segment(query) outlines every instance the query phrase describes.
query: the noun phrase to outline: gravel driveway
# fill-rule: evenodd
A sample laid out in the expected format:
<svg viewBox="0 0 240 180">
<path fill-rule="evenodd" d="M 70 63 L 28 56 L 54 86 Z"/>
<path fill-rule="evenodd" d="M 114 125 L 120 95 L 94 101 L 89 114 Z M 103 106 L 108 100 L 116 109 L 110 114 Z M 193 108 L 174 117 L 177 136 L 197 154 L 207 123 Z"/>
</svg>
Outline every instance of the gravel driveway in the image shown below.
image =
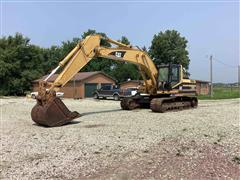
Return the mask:
<svg viewBox="0 0 240 180">
<path fill-rule="evenodd" d="M 84 115 L 69 124 L 61 127 L 49 128 L 38 126 L 31 121 L 30 112 L 35 103 L 33 99 L 19 98 L 1 98 L 1 124 L 0 179 L 83 179 L 163 179 L 167 178 L 174 179 L 182 178 L 187 179 L 232 178 L 237 180 L 240 176 L 240 99 L 212 101 L 200 101 L 197 109 L 174 112 L 169 112 L 162 114 L 154 113 L 147 109 L 139 109 L 132 111 L 124 111 L 120 109 L 119 102 L 103 100 L 98 101 L 90 99 L 82 100 L 73 100 L 65 99 L 64 102 L 71 110 L 75 110 Z"/>
</svg>

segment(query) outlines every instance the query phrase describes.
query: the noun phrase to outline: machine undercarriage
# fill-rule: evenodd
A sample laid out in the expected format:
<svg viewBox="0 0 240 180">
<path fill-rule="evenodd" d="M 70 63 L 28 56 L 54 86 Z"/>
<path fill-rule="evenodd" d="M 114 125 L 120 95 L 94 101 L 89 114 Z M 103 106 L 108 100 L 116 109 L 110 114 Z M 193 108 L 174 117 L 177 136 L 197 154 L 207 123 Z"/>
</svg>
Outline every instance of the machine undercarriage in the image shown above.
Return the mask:
<svg viewBox="0 0 240 180">
<path fill-rule="evenodd" d="M 154 96 L 142 96 L 138 95 L 134 97 L 127 97 L 121 100 L 121 108 L 124 110 L 132 110 L 138 108 L 149 108 L 154 112 L 158 112 L 163 113 L 167 111 L 180 110 L 191 108 L 196 108 L 198 105 L 198 101 L 196 97 L 182 96 L 165 96 L 167 95 L 162 96 L 158 95 Z"/>
</svg>

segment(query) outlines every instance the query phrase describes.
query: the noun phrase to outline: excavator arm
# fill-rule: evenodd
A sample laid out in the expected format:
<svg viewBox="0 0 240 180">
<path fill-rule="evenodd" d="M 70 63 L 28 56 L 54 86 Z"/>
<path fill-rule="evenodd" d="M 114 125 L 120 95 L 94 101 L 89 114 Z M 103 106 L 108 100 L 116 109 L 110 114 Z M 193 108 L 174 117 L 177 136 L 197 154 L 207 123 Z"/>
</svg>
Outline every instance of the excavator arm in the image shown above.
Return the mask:
<svg viewBox="0 0 240 180">
<path fill-rule="evenodd" d="M 60 99 L 56 97 L 56 91 L 60 88 L 64 86 L 69 80 L 93 59 L 96 57 L 101 57 L 118 61 L 128 62 L 137 65 L 142 76 L 144 81 L 144 86 L 141 88 L 144 93 L 153 94 L 157 94 L 157 78 L 158 72 L 153 62 L 149 56 L 145 52 L 138 48 L 133 48 L 132 46 L 126 45 L 108 38 L 103 37 L 100 35 L 90 35 L 76 45 L 76 47 L 59 63 L 58 67 L 53 70 L 47 77 L 45 80 L 39 83 L 39 92 L 37 98 L 37 103 L 32 110 L 31 114 L 32 120 L 39 124 L 47 126 L 59 126 L 65 124 L 75 118 L 81 116 L 76 112 L 72 112 L 68 110 L 68 109 Z M 59 68 L 63 68 L 62 72 L 61 72 L 53 83 L 47 82 L 47 81 Z M 108 47 L 104 47 L 100 45 L 101 40 L 104 40 L 116 46 L 112 48 Z"/>
<path fill-rule="evenodd" d="M 60 62 L 58 68 L 64 66 L 64 68 L 52 85 L 50 89 L 57 89 L 58 87 L 62 87 L 77 73 L 89 62 L 96 57 L 101 57 L 114 60 L 132 63 L 137 65 L 144 80 L 145 84 L 145 89 L 146 93 L 152 93 L 156 92 L 156 86 L 157 70 L 153 62 L 150 58 L 145 52 L 141 50 L 121 43 L 108 38 L 104 38 L 99 35 L 92 35 L 87 37 L 82 41 L 67 55 L 65 59 Z M 103 47 L 99 44 L 102 39 L 112 44 L 116 45 L 116 47 L 112 48 Z M 48 78 L 56 71 L 55 69 L 53 72 Z"/>
</svg>

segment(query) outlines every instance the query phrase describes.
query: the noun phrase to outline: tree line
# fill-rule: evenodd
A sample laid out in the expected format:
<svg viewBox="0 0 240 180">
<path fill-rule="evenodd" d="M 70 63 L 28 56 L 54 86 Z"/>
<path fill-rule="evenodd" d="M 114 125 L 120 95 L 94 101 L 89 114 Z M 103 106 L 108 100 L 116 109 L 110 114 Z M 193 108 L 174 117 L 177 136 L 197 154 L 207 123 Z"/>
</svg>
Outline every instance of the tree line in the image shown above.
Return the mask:
<svg viewBox="0 0 240 180">
<path fill-rule="evenodd" d="M 100 34 L 106 38 L 106 34 L 89 29 L 89 30 L 83 33 L 81 37 L 62 42 L 58 47 L 54 45 L 48 48 L 44 48 L 30 43 L 30 38 L 26 37 L 19 33 L 12 36 L 2 37 L 0 39 L 0 95 L 22 95 L 31 90 L 33 80 L 37 79 L 48 73 L 58 65 L 59 61 L 63 59 L 77 44 L 82 39 L 91 34 Z M 180 33 L 174 30 L 168 30 L 154 35 L 151 45 L 148 50 L 145 46 L 142 49 L 148 52 L 156 65 L 160 64 L 175 63 L 182 64 L 187 70 L 190 62 L 188 55 L 186 38 L 181 36 Z M 137 80 L 141 78 L 136 65 L 124 62 L 118 62 L 111 60 L 97 57 L 88 63 L 81 71 L 102 71 L 116 79 L 118 83 L 128 80 L 128 79 Z M 130 42 L 126 36 L 122 36 L 118 41 L 128 45 Z M 101 42 L 102 46 L 112 47 L 110 46 L 112 45 L 105 41 Z"/>
</svg>

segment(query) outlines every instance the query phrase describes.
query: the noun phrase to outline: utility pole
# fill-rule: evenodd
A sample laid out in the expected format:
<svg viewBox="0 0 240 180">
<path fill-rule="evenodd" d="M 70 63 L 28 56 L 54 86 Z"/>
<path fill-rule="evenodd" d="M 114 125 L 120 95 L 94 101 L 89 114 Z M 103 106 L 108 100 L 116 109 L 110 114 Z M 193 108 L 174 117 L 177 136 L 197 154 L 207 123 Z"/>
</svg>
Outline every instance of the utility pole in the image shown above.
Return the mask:
<svg viewBox="0 0 240 180">
<path fill-rule="evenodd" d="M 213 82 L 212 69 L 212 55 L 210 55 L 210 96 L 213 97 Z"/>
<path fill-rule="evenodd" d="M 240 88 L 240 65 L 238 65 L 238 88 Z"/>
</svg>

